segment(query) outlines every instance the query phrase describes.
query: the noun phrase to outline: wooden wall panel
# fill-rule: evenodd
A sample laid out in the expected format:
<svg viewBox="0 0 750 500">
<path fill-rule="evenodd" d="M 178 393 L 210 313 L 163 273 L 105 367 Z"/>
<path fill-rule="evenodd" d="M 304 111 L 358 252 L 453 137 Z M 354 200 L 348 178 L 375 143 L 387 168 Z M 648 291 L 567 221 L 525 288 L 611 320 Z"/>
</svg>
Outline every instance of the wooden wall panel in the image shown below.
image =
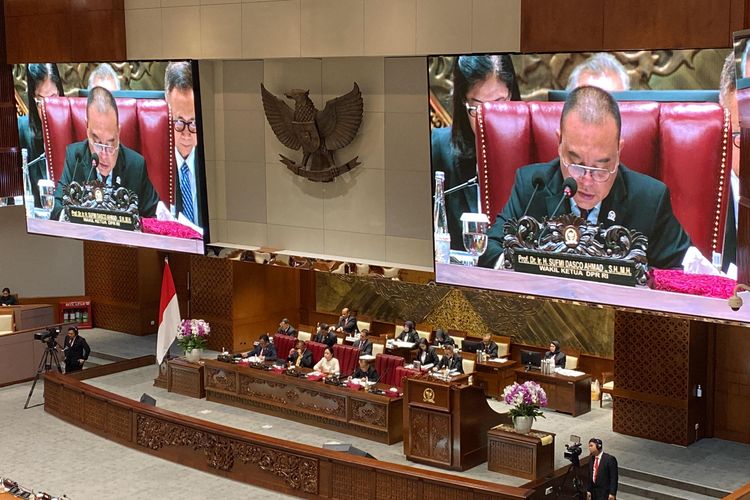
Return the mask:
<svg viewBox="0 0 750 500">
<path fill-rule="evenodd" d="M 521 9 L 521 52 L 555 52 L 597 50 L 602 46 L 603 36 L 602 28 L 603 10 L 603 2 L 599 0 L 546 0 L 542 2 L 538 0 L 522 0 Z"/>
<path fill-rule="evenodd" d="M 727 326 L 718 326 L 715 339 L 716 358 L 714 392 L 714 422 L 713 431 L 714 437 L 729 440 L 742 442 L 750 444 L 750 358 L 748 354 L 750 350 L 750 331 L 746 328 Z"/>
</svg>

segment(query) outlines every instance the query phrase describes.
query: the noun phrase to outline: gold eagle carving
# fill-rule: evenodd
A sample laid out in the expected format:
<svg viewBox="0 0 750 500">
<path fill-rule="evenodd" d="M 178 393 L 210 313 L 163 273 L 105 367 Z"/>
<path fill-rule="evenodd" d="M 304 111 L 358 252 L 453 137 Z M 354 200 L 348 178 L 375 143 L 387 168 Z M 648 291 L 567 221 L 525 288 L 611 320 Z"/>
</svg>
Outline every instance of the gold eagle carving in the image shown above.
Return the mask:
<svg viewBox="0 0 750 500">
<path fill-rule="evenodd" d="M 275 135 L 285 147 L 295 150 L 303 149 L 303 158 L 299 164 L 281 154 L 281 161 L 291 171 L 312 181 L 321 182 L 329 182 L 339 175 L 352 169 L 360 164 L 357 157 L 342 165 L 337 165 L 334 158 L 334 151 L 348 145 L 355 137 L 361 125 L 363 113 L 363 101 L 359 87 L 355 81 L 352 91 L 346 94 L 328 101 L 322 111 L 317 110 L 309 95 L 309 90 L 293 89 L 284 94 L 286 98 L 294 101 L 294 109 L 270 92 L 261 83 L 262 99 L 266 117 Z"/>
</svg>

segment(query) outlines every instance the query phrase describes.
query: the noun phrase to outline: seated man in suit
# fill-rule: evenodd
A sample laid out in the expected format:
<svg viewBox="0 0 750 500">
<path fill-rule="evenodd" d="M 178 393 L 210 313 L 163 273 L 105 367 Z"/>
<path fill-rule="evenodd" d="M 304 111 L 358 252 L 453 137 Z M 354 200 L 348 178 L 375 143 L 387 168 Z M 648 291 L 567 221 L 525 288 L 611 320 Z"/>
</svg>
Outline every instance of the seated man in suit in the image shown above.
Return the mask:
<svg viewBox="0 0 750 500">
<path fill-rule="evenodd" d="M 279 324 L 279 328 L 277 329 L 277 333 L 294 337 L 297 337 L 298 331 L 292 326 L 287 318 L 283 318 Z"/>
<path fill-rule="evenodd" d="M 358 348 L 362 355 L 372 355 L 373 345 L 372 341 L 368 340 L 369 330 L 364 328 L 360 333 L 360 339 L 354 342 L 353 347 Z"/>
<path fill-rule="evenodd" d="M 341 314 L 339 318 L 336 326 L 336 330 L 339 331 L 343 331 L 343 327 L 345 326 L 347 321 L 349 317 L 349 308 L 345 307 L 341 309 Z"/>
<path fill-rule="evenodd" d="M 444 355 L 435 368 L 437 371 L 442 370 L 447 368 L 450 371 L 457 371 L 462 374 L 464 373 L 463 368 L 462 359 L 458 353 L 455 350 L 453 346 L 445 346 L 444 351 Z"/>
<path fill-rule="evenodd" d="M 250 356 L 250 357 L 254 356 L 263 358 L 265 360 L 274 360 L 277 358 L 277 354 L 275 346 L 271 343 L 268 334 L 264 334 L 259 337 L 259 341 L 253 350 L 247 353 L 245 357 Z"/>
<path fill-rule="evenodd" d="M 560 349 L 560 342 L 554 339 L 549 346 L 550 350 L 546 352 L 544 358 L 547 359 L 554 359 L 555 367 L 565 368 L 566 360 L 566 356 Z"/>
<path fill-rule="evenodd" d="M 290 350 L 287 360 L 295 366 L 298 367 L 313 368 L 313 363 L 312 352 L 306 349 L 306 343 L 302 340 L 297 340 L 294 348 Z"/>
<path fill-rule="evenodd" d="M 413 321 L 407 320 L 404 324 L 404 329 L 396 339 L 403 342 L 415 343 L 414 344 L 418 342 L 419 336 L 417 332 Z"/>
<path fill-rule="evenodd" d="M 138 195 L 138 212 L 141 217 L 156 217 L 167 219 L 172 218 L 168 210 L 161 201 L 148 176 L 144 158 L 139 153 L 120 144 L 120 133 L 118 109 L 114 98 L 109 91 L 101 87 L 95 87 L 89 94 L 86 108 L 87 122 L 87 140 L 69 145 L 66 149 L 65 167 L 55 192 L 55 204 L 50 218 L 59 220 L 63 207 L 63 188 L 74 182 L 82 184 L 98 181 L 113 189 L 124 187 Z M 93 158 L 94 153 L 98 156 L 98 162 Z"/>
<path fill-rule="evenodd" d="M 447 345 L 451 345 L 455 346 L 455 342 L 453 338 L 449 336 L 446 330 L 442 328 L 438 328 L 435 332 L 435 339 L 433 344 L 441 347 Z"/>
<path fill-rule="evenodd" d="M 360 332 L 357 323 L 357 311 L 353 310 L 351 312 L 346 308 L 343 310 L 349 312 L 345 318 L 340 318 L 339 323 L 336 330 L 337 332 L 344 333 L 348 336 L 352 336 Z"/>
<path fill-rule="evenodd" d="M 478 347 L 477 351 L 481 350 L 490 358 L 494 358 L 498 357 L 498 346 L 492 339 L 491 334 L 484 334 L 482 338 L 482 343 Z"/>
<path fill-rule="evenodd" d="M 617 102 L 606 91 L 590 86 L 577 87 L 570 93 L 563 107 L 558 135 L 558 157 L 551 162 L 528 165 L 518 170 L 510 198 L 488 233 L 489 238 L 488 247 L 478 264 L 485 267 L 496 267 L 503 251 L 504 225 L 508 220 L 520 218 L 528 205 L 527 214 L 540 221 L 548 217 L 570 212 L 606 229 L 613 225 L 620 225 L 639 232 L 648 238 L 647 257 L 649 267 L 666 269 L 680 267 L 692 242 L 672 212 L 669 190 L 662 182 L 629 169 L 619 162 L 624 142 L 621 136 L 621 118 Z M 551 213 L 563 197 L 563 180 L 571 176 L 578 184 L 577 192 L 555 214 Z M 545 186 L 534 195 L 534 181 L 538 176 Z"/>
<path fill-rule="evenodd" d="M 372 364 L 369 360 L 359 358 L 359 365 L 352 376 L 353 379 L 365 379 L 371 382 L 375 382 L 378 381 L 379 377 L 377 372 Z"/>
<path fill-rule="evenodd" d="M 337 344 L 338 340 L 334 327 L 329 326 L 325 323 L 321 323 L 319 327 L 317 332 L 313 340 L 316 342 L 326 344 L 329 348 L 333 349 L 333 346 Z"/>
</svg>

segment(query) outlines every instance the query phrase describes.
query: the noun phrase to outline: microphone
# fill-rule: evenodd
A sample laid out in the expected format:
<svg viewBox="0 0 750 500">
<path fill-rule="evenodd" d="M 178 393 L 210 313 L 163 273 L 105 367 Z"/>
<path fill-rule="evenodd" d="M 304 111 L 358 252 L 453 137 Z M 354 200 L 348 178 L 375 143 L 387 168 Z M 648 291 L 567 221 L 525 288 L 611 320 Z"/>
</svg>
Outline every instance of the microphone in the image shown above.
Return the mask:
<svg viewBox="0 0 750 500">
<path fill-rule="evenodd" d="M 89 178 L 90 180 L 91 175 L 96 168 L 98 168 L 100 160 L 98 154 L 93 152 L 92 156 L 91 167 L 88 175 L 87 176 L 86 181 L 88 184 Z"/>
<path fill-rule="evenodd" d="M 76 152 L 75 157 L 75 164 L 73 174 L 71 180 L 70 178 L 70 182 L 74 182 L 76 178 L 77 169 L 80 163 L 81 157 L 82 156 L 80 152 Z"/>
<path fill-rule="evenodd" d="M 45 153 L 42 153 L 41 155 L 32 161 L 27 163 L 27 167 L 29 167 L 45 159 L 46 157 Z"/>
<path fill-rule="evenodd" d="M 477 185 L 478 178 L 479 177 L 475 176 L 463 183 L 444 191 L 444 197 L 458 191 L 462 190 L 468 187 L 475 186 Z"/>
<path fill-rule="evenodd" d="M 563 194 L 555 209 L 550 216 L 550 218 L 554 217 L 562 204 L 564 200 L 571 198 L 576 194 L 577 190 L 577 182 L 571 177 L 567 177 L 563 183 Z"/>
<path fill-rule="evenodd" d="M 522 217 L 527 215 L 531 204 L 533 200 L 539 189 L 543 189 L 545 186 L 545 182 L 541 174 L 538 173 L 533 176 L 532 181 L 532 185 L 534 186 L 534 190 L 524 211 Z"/>
<path fill-rule="evenodd" d="M 381 379 L 385 377 L 385 376 L 389 371 L 391 367 L 392 366 L 388 366 L 381 375 L 380 373 L 375 383 L 377 384 Z"/>
</svg>

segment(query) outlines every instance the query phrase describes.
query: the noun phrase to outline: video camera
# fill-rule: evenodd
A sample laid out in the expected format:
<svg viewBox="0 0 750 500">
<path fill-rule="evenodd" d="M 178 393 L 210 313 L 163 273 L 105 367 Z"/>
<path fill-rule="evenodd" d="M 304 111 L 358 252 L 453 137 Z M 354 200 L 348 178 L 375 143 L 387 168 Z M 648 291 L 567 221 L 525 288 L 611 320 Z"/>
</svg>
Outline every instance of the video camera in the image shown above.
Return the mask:
<svg viewBox="0 0 750 500">
<path fill-rule="evenodd" d="M 582 453 L 582 448 L 580 440 L 580 436 L 570 435 L 570 439 L 571 443 L 565 445 L 564 458 L 568 459 L 575 467 L 580 467 L 580 456 Z"/>
<path fill-rule="evenodd" d="M 42 331 L 34 333 L 34 339 L 45 343 L 49 346 L 54 346 L 56 339 L 60 332 L 59 328 L 54 327 L 50 327 Z"/>
</svg>

